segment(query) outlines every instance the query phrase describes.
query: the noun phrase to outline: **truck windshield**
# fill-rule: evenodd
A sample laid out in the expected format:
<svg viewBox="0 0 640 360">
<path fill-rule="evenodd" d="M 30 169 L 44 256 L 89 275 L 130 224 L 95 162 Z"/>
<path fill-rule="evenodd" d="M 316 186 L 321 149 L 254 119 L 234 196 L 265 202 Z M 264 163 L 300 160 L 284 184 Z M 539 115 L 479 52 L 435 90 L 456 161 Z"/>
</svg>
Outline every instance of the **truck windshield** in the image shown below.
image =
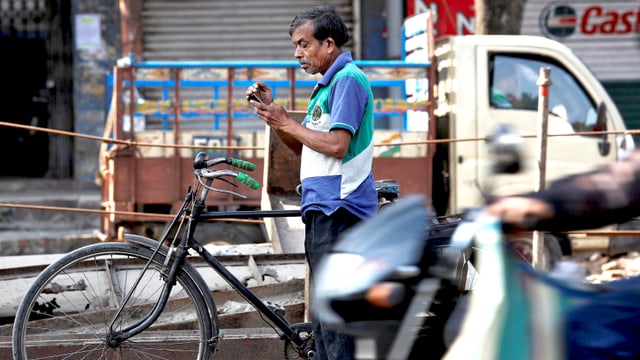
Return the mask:
<svg viewBox="0 0 640 360">
<path fill-rule="evenodd" d="M 538 103 L 538 88 L 536 84 L 541 67 L 549 67 L 552 81 L 549 93 L 549 110 L 551 114 L 567 121 L 576 132 L 593 130 L 596 123 L 596 108 L 593 101 L 570 73 L 556 63 L 510 55 L 494 55 L 490 63 L 490 103 L 493 108 L 537 111 Z"/>
</svg>

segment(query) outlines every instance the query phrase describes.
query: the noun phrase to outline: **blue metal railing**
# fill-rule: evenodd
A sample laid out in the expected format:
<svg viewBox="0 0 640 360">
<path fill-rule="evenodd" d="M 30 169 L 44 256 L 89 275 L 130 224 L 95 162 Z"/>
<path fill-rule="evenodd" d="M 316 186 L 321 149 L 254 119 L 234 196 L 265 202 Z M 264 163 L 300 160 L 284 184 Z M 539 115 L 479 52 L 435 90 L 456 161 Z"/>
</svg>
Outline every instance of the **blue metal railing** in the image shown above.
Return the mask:
<svg viewBox="0 0 640 360">
<path fill-rule="evenodd" d="M 247 76 L 238 79 L 234 77 L 230 82 L 228 78 L 212 79 L 179 79 L 178 84 L 179 88 L 212 88 L 211 98 L 192 102 L 197 104 L 214 117 L 213 130 L 219 129 L 219 120 L 229 116 L 239 118 L 256 115 L 247 112 L 246 106 L 236 111 L 234 105 L 232 114 L 227 114 L 225 99 L 221 98 L 221 90 L 231 87 L 230 92 L 234 88 L 248 87 L 259 79 Z M 254 60 L 236 61 L 136 61 L 133 56 L 119 61 L 119 65 L 131 66 L 135 69 L 232 69 L 236 71 L 240 69 L 271 69 L 276 68 L 292 70 L 299 69 L 300 65 L 297 61 L 258 61 Z M 423 63 L 412 63 L 399 60 L 357 60 L 353 62 L 363 69 L 373 71 L 369 76 L 370 83 L 373 88 L 397 88 L 404 96 L 407 77 L 415 73 L 421 74 L 423 69 L 425 79 L 430 65 L 427 61 Z M 170 89 L 177 87 L 174 79 L 165 78 L 163 79 L 134 79 L 134 87 L 139 88 L 161 88 L 162 98 L 159 102 L 154 102 L 156 109 L 148 108 L 144 111 L 136 111 L 135 115 L 147 115 L 161 117 L 165 120 L 174 116 L 171 111 L 167 111 L 170 102 Z M 406 110 L 419 105 L 411 105 L 404 99 L 384 99 L 376 102 L 375 117 L 382 117 L 405 116 L 403 130 L 406 130 Z M 305 74 L 299 76 L 295 73 L 292 85 L 291 79 L 262 80 L 271 86 L 276 96 L 279 89 L 288 88 L 312 88 L 317 83 L 317 79 L 312 78 Z M 181 103 L 187 105 L 180 113 L 180 117 L 188 117 L 203 116 L 202 112 L 188 110 L 191 103 L 187 100 Z M 107 74 L 107 95 L 109 99 L 113 91 L 114 74 Z M 385 68 L 397 72 L 396 77 L 375 73 Z M 130 88 L 129 81 L 123 81 L 123 88 Z M 167 120 L 162 127 L 167 128 Z M 162 104 L 167 105 L 163 111 Z M 244 99 L 238 101 L 244 103 Z"/>
</svg>

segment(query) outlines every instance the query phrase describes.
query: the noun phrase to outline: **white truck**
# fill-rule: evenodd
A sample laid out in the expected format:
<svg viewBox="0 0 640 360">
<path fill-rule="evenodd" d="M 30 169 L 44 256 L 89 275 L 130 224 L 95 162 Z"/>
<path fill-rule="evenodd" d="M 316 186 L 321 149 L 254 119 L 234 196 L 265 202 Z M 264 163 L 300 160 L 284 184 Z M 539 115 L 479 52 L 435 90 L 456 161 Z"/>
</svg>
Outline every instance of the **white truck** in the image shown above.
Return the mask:
<svg viewBox="0 0 640 360">
<path fill-rule="evenodd" d="M 524 145 L 525 165 L 523 171 L 515 175 L 492 176 L 491 191 L 501 195 L 533 191 L 537 178 L 537 156 L 539 151 L 535 137 L 539 127 L 538 100 L 539 89 L 537 82 L 541 68 L 549 66 L 552 84 L 549 88 L 549 105 L 546 172 L 547 181 L 570 174 L 588 171 L 602 164 L 622 159 L 635 149 L 633 138 L 625 132 L 625 124 L 615 105 L 596 77 L 568 47 L 547 38 L 531 36 L 466 35 L 440 38 L 435 44 L 435 61 L 436 75 L 434 93 L 436 107 L 434 111 L 436 139 L 464 139 L 483 138 L 489 136 L 498 124 L 508 124 L 525 137 Z M 439 214 L 456 213 L 467 207 L 481 205 L 483 186 L 487 186 L 489 166 L 487 147 L 483 141 L 462 141 L 438 144 L 433 157 L 433 203 Z M 572 250 L 601 250 L 612 252 L 629 250 L 619 244 L 636 245 L 628 238 L 586 238 L 561 238 L 560 244 L 565 254 Z M 555 242 L 547 241 L 547 254 L 557 258 L 560 248 L 554 248 Z M 608 132 L 601 134 L 592 133 L 597 131 Z"/>
</svg>

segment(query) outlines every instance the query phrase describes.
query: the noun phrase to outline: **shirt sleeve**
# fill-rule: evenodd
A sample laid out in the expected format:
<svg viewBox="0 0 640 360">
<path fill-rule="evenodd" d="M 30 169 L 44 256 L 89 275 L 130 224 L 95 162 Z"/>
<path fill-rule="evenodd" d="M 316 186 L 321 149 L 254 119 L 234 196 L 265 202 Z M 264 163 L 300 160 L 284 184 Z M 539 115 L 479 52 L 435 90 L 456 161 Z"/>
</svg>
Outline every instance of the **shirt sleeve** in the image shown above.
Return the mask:
<svg viewBox="0 0 640 360">
<path fill-rule="evenodd" d="M 354 78 L 350 76 L 344 76 L 336 81 L 332 87 L 329 98 L 329 105 L 331 116 L 331 124 L 330 129 L 340 128 L 351 132 L 352 136 L 358 130 L 367 105 L 369 100 L 368 93 L 366 89 Z"/>
</svg>

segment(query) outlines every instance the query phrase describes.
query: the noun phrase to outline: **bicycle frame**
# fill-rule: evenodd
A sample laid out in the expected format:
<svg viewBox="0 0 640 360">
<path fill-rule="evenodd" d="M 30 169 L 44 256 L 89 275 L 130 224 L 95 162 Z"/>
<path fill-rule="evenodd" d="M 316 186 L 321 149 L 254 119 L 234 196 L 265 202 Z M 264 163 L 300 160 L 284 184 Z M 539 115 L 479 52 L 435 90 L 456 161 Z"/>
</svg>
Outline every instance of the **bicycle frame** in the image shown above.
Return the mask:
<svg viewBox="0 0 640 360">
<path fill-rule="evenodd" d="M 210 188 L 199 185 L 194 192 L 190 187 L 181 207 L 158 242 L 141 236 L 126 236 L 125 240 L 154 249 L 154 255 L 159 252 L 166 253 L 166 260 L 162 272 L 165 283 L 161 296 L 149 314 L 137 323 L 123 330 L 116 332 L 111 328 L 112 335 L 108 339 L 110 345 L 115 346 L 143 331 L 155 322 L 166 304 L 172 288 L 176 281 L 176 274 L 186 259 L 189 249 L 192 249 L 243 298 L 270 321 L 272 325 L 282 332 L 281 338 L 291 341 L 299 352 L 307 355 L 313 351 L 306 344 L 289 322 L 266 304 L 235 276 L 193 236 L 198 223 L 205 221 L 224 218 L 283 217 L 301 216 L 300 210 L 269 210 L 247 211 L 205 211 L 205 201 Z M 206 287 L 200 290 L 212 317 L 217 318 L 213 297 Z M 168 247 L 164 245 L 173 229 L 177 230 L 176 235 L 171 241 Z M 211 341 L 211 345 L 215 345 L 219 337 L 218 332 L 214 331 L 214 337 Z M 198 286 L 206 286 L 204 279 L 196 279 Z M 206 184 L 210 187 L 214 179 L 207 179 Z M 112 325 L 119 314 L 117 312 L 112 319 Z M 182 230 L 184 234 L 178 241 L 178 236 Z M 134 289 L 125 298 L 126 303 Z M 218 330 L 216 324 L 213 324 L 214 330 Z M 200 198 L 196 198 L 201 189 Z M 187 222 L 186 229 L 181 229 Z M 145 270 L 151 264 L 147 263 Z"/>
</svg>

